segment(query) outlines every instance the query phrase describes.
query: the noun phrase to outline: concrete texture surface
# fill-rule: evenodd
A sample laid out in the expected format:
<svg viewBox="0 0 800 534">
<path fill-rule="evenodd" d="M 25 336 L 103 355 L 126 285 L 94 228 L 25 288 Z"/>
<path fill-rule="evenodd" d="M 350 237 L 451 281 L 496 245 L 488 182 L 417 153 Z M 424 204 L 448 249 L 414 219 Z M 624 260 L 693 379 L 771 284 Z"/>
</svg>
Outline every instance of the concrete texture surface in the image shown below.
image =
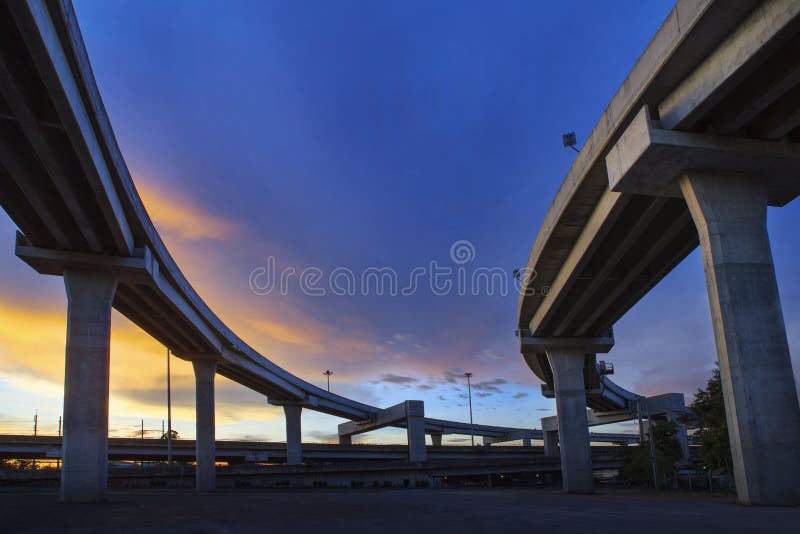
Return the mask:
<svg viewBox="0 0 800 534">
<path fill-rule="evenodd" d="M 103 500 L 106 488 L 107 469 L 110 349 L 111 307 L 117 283 L 116 277 L 109 273 L 74 270 L 68 270 L 63 273 L 68 299 L 66 355 L 65 362 L 63 463 L 62 496 L 65 501 L 83 502 Z"/>
<path fill-rule="evenodd" d="M 745 507 L 737 505 L 732 497 L 717 497 L 698 494 L 659 493 L 621 489 L 599 489 L 595 495 L 567 495 L 555 490 L 526 488 L 465 488 L 430 490 L 410 489 L 316 490 L 220 490 L 213 494 L 184 491 L 111 492 L 111 501 L 106 504 L 61 504 L 55 491 L 0 492 L 0 514 L 3 532 L 46 531 L 50 530 L 92 532 L 128 531 L 139 532 L 357 532 L 408 532 L 414 527 L 435 532 L 536 532 L 535 527 L 561 533 L 640 532 L 657 533 L 726 532 L 796 532 L 800 519 L 800 508 Z"/>
<path fill-rule="evenodd" d="M 800 500 L 800 410 L 776 278 L 767 230 L 767 187 L 764 179 L 727 173 L 722 174 L 693 171 L 683 176 L 680 181 L 689 209 L 698 228 L 723 389 L 738 498 L 743 504 L 798 505 Z"/>
</svg>

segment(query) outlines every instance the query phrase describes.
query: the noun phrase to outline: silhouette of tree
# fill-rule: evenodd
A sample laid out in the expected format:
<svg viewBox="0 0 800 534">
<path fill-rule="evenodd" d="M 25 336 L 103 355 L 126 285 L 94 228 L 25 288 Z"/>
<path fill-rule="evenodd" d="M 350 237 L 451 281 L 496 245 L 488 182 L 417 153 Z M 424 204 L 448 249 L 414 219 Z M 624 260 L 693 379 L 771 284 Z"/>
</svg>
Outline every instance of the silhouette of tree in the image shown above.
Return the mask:
<svg viewBox="0 0 800 534">
<path fill-rule="evenodd" d="M 673 478 L 677 464 L 682 456 L 682 450 L 677 438 L 677 426 L 675 422 L 669 421 L 654 421 L 653 432 L 653 442 L 655 454 L 656 470 L 659 476 L 659 487 L 664 487 L 666 480 Z M 625 464 L 619 471 L 619 478 L 652 485 L 653 479 L 652 457 L 649 445 L 645 443 L 642 447 L 628 447 L 626 451 L 628 455 Z"/>
<path fill-rule="evenodd" d="M 721 469 L 730 474 L 731 458 L 730 445 L 725 411 L 725 407 L 720 373 L 719 369 L 715 369 L 705 389 L 699 389 L 690 407 L 692 416 L 698 429 L 695 438 L 699 440 L 702 447 L 704 464 L 709 468 L 713 470 Z"/>
<path fill-rule="evenodd" d="M 171 431 L 172 435 L 172 440 L 176 440 L 179 438 L 179 434 L 177 430 L 174 429 Z M 164 432 L 161 437 L 160 439 L 165 440 L 169 439 L 168 438 L 168 433 Z"/>
</svg>

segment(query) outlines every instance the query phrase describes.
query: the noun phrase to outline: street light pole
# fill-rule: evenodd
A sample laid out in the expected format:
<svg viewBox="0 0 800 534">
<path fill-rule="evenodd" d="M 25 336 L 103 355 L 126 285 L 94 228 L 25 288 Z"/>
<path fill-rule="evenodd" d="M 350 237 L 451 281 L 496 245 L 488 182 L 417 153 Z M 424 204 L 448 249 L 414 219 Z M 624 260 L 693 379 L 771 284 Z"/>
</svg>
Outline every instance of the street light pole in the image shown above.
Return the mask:
<svg viewBox="0 0 800 534">
<path fill-rule="evenodd" d="M 333 373 L 333 371 L 329 370 L 325 370 L 323 373 L 327 378 L 327 391 L 330 392 L 330 378 Z"/>
<path fill-rule="evenodd" d="M 167 454 L 168 466 L 172 466 L 173 461 L 172 456 L 172 436 L 171 413 L 171 379 L 170 356 L 170 349 L 167 347 L 167 407 L 168 411 L 167 424 Z"/>
<path fill-rule="evenodd" d="M 472 446 L 474 447 L 475 443 L 474 442 L 474 432 L 473 415 L 471 397 L 471 382 L 470 380 L 474 373 L 469 372 L 465 372 L 464 376 L 467 378 L 468 386 L 469 411 L 470 415 L 471 439 Z"/>
</svg>

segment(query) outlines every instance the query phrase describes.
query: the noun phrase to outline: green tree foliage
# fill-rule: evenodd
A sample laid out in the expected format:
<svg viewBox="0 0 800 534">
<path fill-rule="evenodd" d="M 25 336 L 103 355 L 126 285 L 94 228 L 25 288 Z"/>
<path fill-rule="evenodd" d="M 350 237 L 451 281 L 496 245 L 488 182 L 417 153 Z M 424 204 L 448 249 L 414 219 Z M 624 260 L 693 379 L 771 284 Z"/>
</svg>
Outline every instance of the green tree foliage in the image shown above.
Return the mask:
<svg viewBox="0 0 800 534">
<path fill-rule="evenodd" d="M 653 429 L 653 440 L 657 457 L 657 465 L 659 473 L 669 474 L 671 476 L 682 457 L 682 449 L 677 437 L 678 427 L 676 423 L 672 421 L 663 421 L 656 423 Z"/>
<path fill-rule="evenodd" d="M 175 440 L 179 439 L 179 435 L 178 431 L 173 429 L 171 432 L 172 436 L 172 440 Z M 169 439 L 168 438 L 168 433 L 164 432 L 161 437 L 160 439 L 165 440 Z"/>
<path fill-rule="evenodd" d="M 653 486 L 653 466 L 652 457 L 654 452 L 656 459 L 656 470 L 658 474 L 660 487 L 666 487 L 668 481 L 672 479 L 682 455 L 681 446 L 678 440 L 678 426 L 672 421 L 653 421 L 653 454 L 650 450 L 650 441 L 646 440 L 641 447 L 628 447 L 628 456 L 624 465 L 619 471 L 619 478 Z"/>
<path fill-rule="evenodd" d="M 694 436 L 701 444 L 705 466 L 714 470 L 721 469 L 730 474 L 731 458 L 730 446 L 721 379 L 719 369 L 715 369 L 705 389 L 699 389 L 690 407 L 692 416 L 698 429 Z"/>
<path fill-rule="evenodd" d="M 677 424 L 671 421 L 655 421 L 653 428 L 653 440 L 656 465 L 660 486 L 664 487 L 667 480 L 672 479 L 674 475 L 676 467 L 682 456 L 681 446 L 677 438 Z M 646 442 L 642 447 L 628 447 L 628 457 L 624 466 L 619 471 L 619 478 L 646 484 L 653 485 L 653 477 L 652 456 L 649 444 Z"/>
</svg>

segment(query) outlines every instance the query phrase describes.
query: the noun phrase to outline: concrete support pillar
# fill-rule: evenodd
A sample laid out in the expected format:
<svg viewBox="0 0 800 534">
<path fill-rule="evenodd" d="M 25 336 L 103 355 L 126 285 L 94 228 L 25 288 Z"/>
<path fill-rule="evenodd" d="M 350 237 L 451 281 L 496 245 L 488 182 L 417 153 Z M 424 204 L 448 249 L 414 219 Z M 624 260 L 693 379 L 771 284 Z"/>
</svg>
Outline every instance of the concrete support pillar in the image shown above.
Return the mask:
<svg viewBox="0 0 800 534">
<path fill-rule="evenodd" d="M 443 435 L 440 433 L 430 433 L 432 444 L 434 446 L 441 446 L 442 444 L 442 439 Z"/>
<path fill-rule="evenodd" d="M 342 445 L 352 445 L 352 435 L 339 435 L 339 444 Z"/>
<path fill-rule="evenodd" d="M 532 445 L 532 443 L 531 438 L 527 437 L 525 438 L 523 438 L 522 443 L 523 447 L 531 447 Z"/>
<path fill-rule="evenodd" d="M 427 453 L 425 439 L 424 404 L 422 401 L 405 401 L 406 407 L 408 450 L 408 460 L 414 462 L 423 462 L 427 460 Z"/>
<path fill-rule="evenodd" d="M 111 307 L 117 284 L 116 278 L 108 273 L 73 270 L 65 270 L 63 274 L 68 300 L 65 363 L 64 417 L 62 453 L 63 461 L 60 494 L 64 502 L 97 502 L 106 500 L 108 449 L 109 357 L 110 345 Z"/>
<path fill-rule="evenodd" d="M 559 456 L 560 454 L 558 443 L 558 431 L 543 431 L 544 451 L 545 456 Z"/>
<path fill-rule="evenodd" d="M 559 348 L 552 348 L 547 351 L 548 360 L 553 371 L 558 420 L 558 430 L 563 486 L 565 491 L 572 493 L 593 493 L 593 479 L 583 371 L 584 367 L 585 353 L 579 350 Z"/>
<path fill-rule="evenodd" d="M 196 380 L 196 490 L 201 491 L 215 490 L 215 418 L 214 381 L 216 370 L 216 361 L 208 359 L 196 359 L 192 361 Z"/>
<path fill-rule="evenodd" d="M 303 463 L 303 457 L 301 431 L 301 422 L 302 406 L 293 404 L 287 404 L 283 406 L 285 414 L 286 424 L 286 463 L 290 465 L 297 465 Z"/>
<path fill-rule="evenodd" d="M 800 411 L 766 225 L 767 190 L 765 181 L 750 177 L 697 172 L 684 175 L 680 180 L 680 186 L 699 234 L 723 388 L 738 499 L 745 504 L 798 505 L 800 499 Z"/>
</svg>

